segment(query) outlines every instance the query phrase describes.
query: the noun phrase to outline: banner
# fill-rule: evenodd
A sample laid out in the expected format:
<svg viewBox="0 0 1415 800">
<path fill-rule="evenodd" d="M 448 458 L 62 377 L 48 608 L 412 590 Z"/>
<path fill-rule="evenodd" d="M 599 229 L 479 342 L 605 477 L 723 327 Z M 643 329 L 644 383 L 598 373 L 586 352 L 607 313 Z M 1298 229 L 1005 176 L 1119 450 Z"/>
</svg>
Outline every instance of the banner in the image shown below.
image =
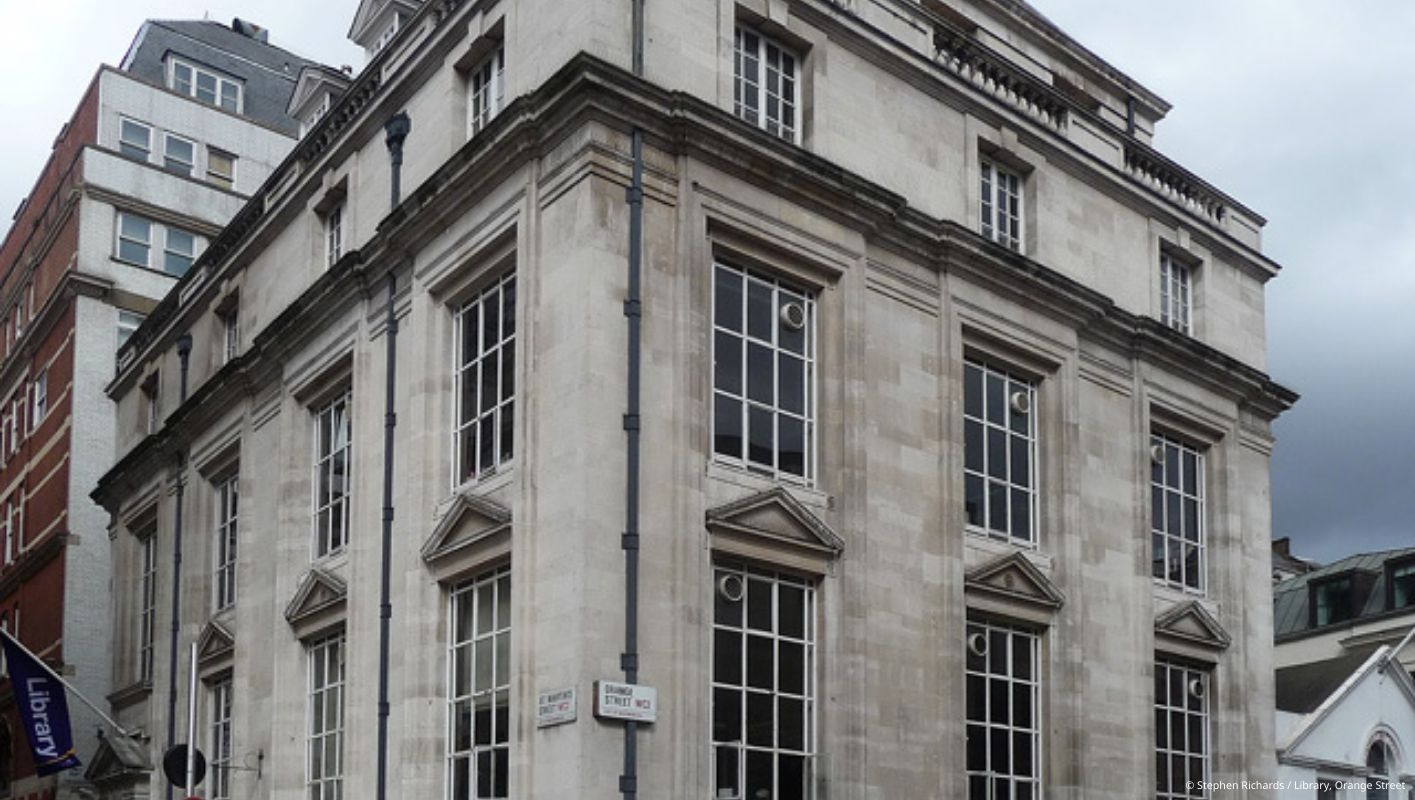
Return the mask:
<svg viewBox="0 0 1415 800">
<path fill-rule="evenodd" d="M 7 633 L 0 632 L 0 638 L 14 695 L 31 749 L 38 776 L 46 776 L 80 765 L 74 747 L 64 685 L 31 653 Z"/>
</svg>

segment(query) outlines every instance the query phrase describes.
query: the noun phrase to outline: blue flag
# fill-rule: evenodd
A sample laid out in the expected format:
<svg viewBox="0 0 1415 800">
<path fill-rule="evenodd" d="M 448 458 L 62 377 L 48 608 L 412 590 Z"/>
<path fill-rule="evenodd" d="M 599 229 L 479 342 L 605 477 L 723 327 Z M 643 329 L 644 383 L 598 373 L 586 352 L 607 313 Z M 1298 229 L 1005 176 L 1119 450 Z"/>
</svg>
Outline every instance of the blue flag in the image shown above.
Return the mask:
<svg viewBox="0 0 1415 800">
<path fill-rule="evenodd" d="M 0 632 L 0 637 L 15 699 L 20 711 L 38 776 L 47 776 L 81 764 L 74 747 L 64 685 L 27 650 L 7 633 Z"/>
</svg>

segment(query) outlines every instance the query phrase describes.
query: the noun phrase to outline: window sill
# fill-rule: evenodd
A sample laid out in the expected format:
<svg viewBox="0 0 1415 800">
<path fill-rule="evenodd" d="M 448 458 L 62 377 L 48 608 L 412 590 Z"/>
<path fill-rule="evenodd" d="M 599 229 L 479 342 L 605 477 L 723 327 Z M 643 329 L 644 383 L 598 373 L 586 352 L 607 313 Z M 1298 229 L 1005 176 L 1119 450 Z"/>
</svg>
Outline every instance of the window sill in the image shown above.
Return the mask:
<svg viewBox="0 0 1415 800">
<path fill-rule="evenodd" d="M 451 494 L 456 495 L 465 493 L 486 494 L 495 492 L 510 484 L 515 473 L 515 461 L 500 466 L 496 471 L 480 477 L 465 481 L 453 487 Z"/>
<path fill-rule="evenodd" d="M 779 487 L 789 489 L 796 498 L 806 505 L 821 509 L 830 509 L 834 507 L 834 496 L 802 480 L 778 476 L 774 477 L 763 473 L 754 471 L 737 464 L 711 459 L 707 462 L 706 475 L 710 481 L 743 488 L 753 491 L 765 491 Z"/>
<path fill-rule="evenodd" d="M 1215 603 L 1210 600 L 1207 590 L 1179 586 L 1151 576 L 1155 598 L 1166 599 L 1179 603 L 1197 599 L 1203 601 L 1210 611 L 1215 611 Z"/>
<path fill-rule="evenodd" d="M 1000 557 L 1016 552 L 1025 553 L 1030 561 L 1045 574 L 1051 577 L 1053 570 L 1053 557 L 1041 551 L 1037 543 L 1025 544 L 1008 540 L 1003 540 L 990 536 L 982 529 L 965 525 L 964 548 L 964 566 L 965 570 L 974 568 Z"/>
<path fill-rule="evenodd" d="M 338 574 L 344 572 L 348 563 L 350 546 L 347 542 L 342 548 L 334 552 L 320 556 L 312 556 L 310 563 L 311 568 L 316 567 L 325 571 Z"/>
</svg>

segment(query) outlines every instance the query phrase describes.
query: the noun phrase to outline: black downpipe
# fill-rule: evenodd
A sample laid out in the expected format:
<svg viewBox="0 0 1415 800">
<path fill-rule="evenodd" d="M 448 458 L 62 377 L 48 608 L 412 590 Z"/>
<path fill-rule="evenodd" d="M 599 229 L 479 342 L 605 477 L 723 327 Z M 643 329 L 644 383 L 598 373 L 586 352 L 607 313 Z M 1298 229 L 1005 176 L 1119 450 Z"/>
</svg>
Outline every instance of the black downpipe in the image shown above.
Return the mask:
<svg viewBox="0 0 1415 800">
<path fill-rule="evenodd" d="M 387 797 L 387 763 L 389 703 L 389 668 L 391 608 L 391 554 L 394 513 L 393 487 L 394 437 L 396 426 L 395 399 L 397 321 L 395 307 L 397 281 L 395 264 L 391 265 L 387 274 L 385 418 L 384 429 L 383 500 L 381 542 L 379 675 L 378 679 L 377 764 L 376 799 L 383 800 Z M 391 206 L 396 209 L 401 200 L 401 170 L 404 142 L 411 126 L 407 112 L 401 112 L 385 123 L 386 145 L 390 153 L 391 177 Z"/>
<path fill-rule="evenodd" d="M 1133 136 L 1136 131 L 1136 109 L 1137 101 L 1133 96 L 1127 97 L 1126 110 L 1126 130 L 1127 134 Z"/>
<path fill-rule="evenodd" d="M 623 424 L 626 434 L 626 513 L 622 547 L 625 553 L 625 648 L 621 661 L 625 683 L 636 684 L 639 678 L 638 660 L 640 460 L 641 438 L 640 406 L 642 295 L 641 288 L 643 209 L 643 132 L 635 126 L 631 139 L 632 175 L 627 197 L 630 212 L 627 293 L 624 309 L 628 327 L 627 348 L 627 408 Z M 626 721 L 624 734 L 623 773 L 620 778 L 620 791 L 625 800 L 637 800 L 637 722 Z M 632 0 L 632 71 L 637 78 L 644 74 L 644 0 Z"/>
<path fill-rule="evenodd" d="M 185 485 L 183 456 L 177 456 L 174 518 L 172 602 L 169 651 L 169 681 L 167 744 L 168 750 L 176 745 L 178 684 L 181 581 L 183 526 L 183 512 Z M 188 390 L 189 358 L 192 347 L 192 336 L 184 334 L 177 339 L 177 351 L 180 365 L 179 378 L 179 405 L 185 402 Z M 166 785 L 166 797 L 171 800 L 174 785 L 169 781 Z"/>
</svg>

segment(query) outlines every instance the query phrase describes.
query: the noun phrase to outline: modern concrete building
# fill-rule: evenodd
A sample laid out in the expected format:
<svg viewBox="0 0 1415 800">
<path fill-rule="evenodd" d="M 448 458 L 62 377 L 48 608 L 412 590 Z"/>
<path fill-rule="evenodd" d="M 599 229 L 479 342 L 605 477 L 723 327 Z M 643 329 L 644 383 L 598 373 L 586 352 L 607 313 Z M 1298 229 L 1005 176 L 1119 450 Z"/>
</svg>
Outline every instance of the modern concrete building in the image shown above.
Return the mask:
<svg viewBox="0 0 1415 800">
<path fill-rule="evenodd" d="M 114 405 L 103 389 L 115 375 L 115 352 L 293 146 L 296 124 L 284 112 L 296 75 L 308 62 L 269 44 L 254 26 L 181 21 L 144 23 L 119 69 L 100 67 L 85 91 L 29 195 L 22 201 L 0 251 L 0 326 L 3 330 L 0 391 L 0 533 L 4 541 L 0 580 L 0 623 L 89 697 L 101 703 L 111 691 L 108 516 L 88 495 L 114 456 Z M 0 793 L 18 798 L 93 797 L 93 787 L 78 770 L 38 779 L 6 684 L 0 696 Z M 71 702 L 79 757 L 90 763 L 100 748 L 97 717 L 79 702 Z M 151 652 L 140 676 L 111 698 L 119 706 L 151 692 Z M 151 614 L 145 624 L 161 625 Z"/>
<path fill-rule="evenodd" d="M 149 596 L 182 598 L 178 650 L 199 645 L 204 741 L 231 742 L 229 785 L 207 785 L 204 797 L 374 798 L 384 767 L 391 797 L 1002 798 L 1271 797 L 1204 784 L 1275 776 L 1269 485 L 1270 424 L 1296 397 L 1266 375 L 1264 287 L 1280 268 L 1261 253 L 1263 218 L 1151 146 L 1168 104 L 1016 0 L 762 0 L 640 3 L 465 0 L 417 6 L 382 44 L 376 21 L 408 3 L 364 0 L 354 18 L 372 59 L 124 347 L 110 393 L 119 406 L 119 458 L 93 495 L 112 514 L 114 674 L 132 684 L 150 651 L 156 686 L 166 686 L 169 641 L 143 626 Z M 114 708 L 155 758 L 169 713 L 158 694 Z M 162 796 L 160 780 L 136 773 L 109 796 Z M 175 582 L 167 555 L 180 541 L 186 565 Z"/>
</svg>

